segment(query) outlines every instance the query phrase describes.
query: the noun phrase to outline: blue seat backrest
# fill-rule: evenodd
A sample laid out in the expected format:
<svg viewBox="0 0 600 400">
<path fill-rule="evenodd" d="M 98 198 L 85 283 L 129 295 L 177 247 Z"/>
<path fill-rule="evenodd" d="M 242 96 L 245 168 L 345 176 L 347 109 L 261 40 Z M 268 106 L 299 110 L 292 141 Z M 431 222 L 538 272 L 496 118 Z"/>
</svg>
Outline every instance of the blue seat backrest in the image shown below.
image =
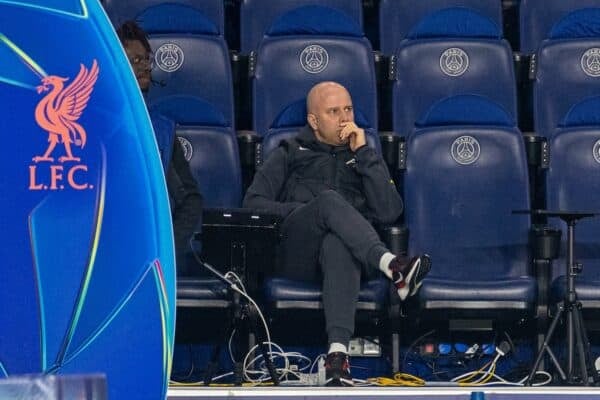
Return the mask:
<svg viewBox="0 0 600 400">
<path fill-rule="evenodd" d="M 571 18 L 573 13 L 587 9 L 600 8 L 600 0 L 578 0 L 574 1 L 554 0 L 521 0 L 520 5 L 520 25 L 519 29 L 520 33 L 520 52 L 527 54 L 534 54 L 543 40 L 549 38 L 556 25 L 567 19 Z"/>
<path fill-rule="evenodd" d="M 415 128 L 415 123 L 425 115 L 434 103 L 448 97 L 459 95 L 476 95 L 485 97 L 496 103 L 516 120 L 517 114 L 516 85 L 511 48 L 505 40 L 466 38 L 451 38 L 449 39 L 424 39 L 404 41 L 395 54 L 395 78 L 392 91 L 392 112 L 393 128 L 397 135 L 409 135 Z"/>
<path fill-rule="evenodd" d="M 310 88 L 317 83 L 328 80 L 337 81 L 348 89 L 352 97 L 357 123 L 364 128 L 377 128 L 377 99 L 375 71 L 370 45 L 365 38 L 339 38 L 331 36 L 304 37 L 278 37 L 265 39 L 258 51 L 253 83 L 253 128 L 259 135 L 264 136 L 270 129 L 304 125 L 306 121 L 305 99 Z"/>
<path fill-rule="evenodd" d="M 365 38 L 360 26 L 354 21 L 335 9 L 319 6 L 305 6 L 288 13 L 271 26 L 256 53 L 252 74 L 253 78 L 253 128 L 259 135 L 264 136 L 270 128 L 299 127 L 305 124 L 305 98 L 311 87 L 318 82 L 329 80 L 337 81 L 348 88 L 353 99 L 357 123 L 364 128 L 377 129 L 377 96 L 373 54 L 369 41 Z M 309 18 L 315 14 L 315 9 L 319 9 L 318 18 Z"/>
<path fill-rule="evenodd" d="M 227 135 L 217 129 L 194 127 L 180 127 L 177 131 L 178 138 L 182 144 L 186 158 L 189 162 L 192 173 L 196 179 L 204 200 L 204 208 L 230 208 L 240 207 L 242 196 L 241 171 L 237 141 L 234 135 Z"/>
<path fill-rule="evenodd" d="M 498 31 L 502 32 L 502 10 L 501 1 L 495 0 L 430 0 L 424 1 L 402 0 L 381 0 L 379 8 L 379 33 L 381 51 L 387 55 L 393 54 L 401 41 L 412 35 L 413 31 L 420 29 L 419 24 L 436 23 L 440 29 L 448 29 L 446 36 L 456 36 L 456 30 L 447 28 L 453 25 L 464 24 L 463 12 L 470 11 L 488 20 L 496 26 Z"/>
<path fill-rule="evenodd" d="M 593 211 L 600 212 L 600 124 L 595 126 L 567 128 L 560 130 L 550 141 L 550 164 L 547 173 L 546 191 L 547 207 L 550 210 L 577 211 Z M 583 272 L 584 276 L 600 279 L 600 217 L 584 219 L 578 222 L 575 229 L 575 260 L 582 262 L 584 266 Z M 563 228 L 563 246 L 562 257 L 553 263 L 555 276 L 565 274 L 564 259 L 564 244 L 566 236 L 566 227 L 562 221 L 557 219 L 549 221 L 552 226 Z"/>
<path fill-rule="evenodd" d="M 357 24 L 362 27 L 362 4 L 361 0 L 288 0 L 284 1 L 262 0 L 242 0 L 240 7 L 240 45 L 242 54 L 248 54 L 252 51 L 257 49 L 260 42 L 265 34 L 274 23 L 279 19 L 285 18 L 285 14 L 298 8 L 312 5 L 316 5 L 335 9 L 343 13 Z"/>
<path fill-rule="evenodd" d="M 233 85 L 227 46 L 223 37 L 215 36 L 183 34 L 163 34 L 150 36 L 150 43 L 154 53 L 153 79 L 159 83 L 150 88 L 148 100 L 149 106 L 182 125 L 201 125 L 234 128 Z"/>
<path fill-rule="evenodd" d="M 590 107 L 585 104 L 591 98 L 597 96 L 600 92 L 600 36 L 596 39 L 562 39 L 545 41 L 540 48 L 537 55 L 537 67 L 534 85 L 534 124 L 536 133 L 546 137 L 552 137 L 555 131 L 562 126 L 570 126 L 586 124 L 585 120 L 597 113 L 597 109 L 589 113 Z"/>
<path fill-rule="evenodd" d="M 527 275 L 529 215 L 512 215 L 513 210 L 529 208 L 529 188 L 526 159 L 522 135 L 515 127 L 464 126 L 422 128 L 409 137 L 407 143 L 407 163 L 404 180 L 405 217 L 409 230 L 409 253 L 414 254 L 428 252 L 437 268 L 432 268 L 429 277 L 456 280 L 482 281 Z"/>
<path fill-rule="evenodd" d="M 186 0 L 104 0 L 103 5 L 114 26 L 118 26 L 127 20 L 137 20 L 148 33 L 169 32 L 189 33 L 197 30 L 198 26 L 202 25 L 214 34 L 223 36 L 224 32 L 224 4 L 222 0 L 204 0 L 200 1 Z"/>
</svg>

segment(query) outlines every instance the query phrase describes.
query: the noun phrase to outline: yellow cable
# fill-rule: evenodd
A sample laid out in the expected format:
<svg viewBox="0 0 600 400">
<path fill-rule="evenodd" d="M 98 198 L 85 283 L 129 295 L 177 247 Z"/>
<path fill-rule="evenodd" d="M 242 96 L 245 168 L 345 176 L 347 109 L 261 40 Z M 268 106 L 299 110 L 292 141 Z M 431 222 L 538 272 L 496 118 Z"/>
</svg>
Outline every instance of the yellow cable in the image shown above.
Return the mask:
<svg viewBox="0 0 600 400">
<path fill-rule="evenodd" d="M 424 386 L 426 382 L 422 379 L 413 375 L 408 374 L 404 373 L 397 373 L 391 378 L 385 377 L 381 377 L 369 378 L 367 381 L 371 383 L 374 383 L 380 386 L 409 386 L 411 387 Z"/>
<path fill-rule="evenodd" d="M 469 383 L 470 380 L 478 375 L 486 369 L 490 365 L 491 361 L 481 367 L 479 370 L 475 371 L 467 376 L 463 378 L 458 381 L 459 384 L 464 383 Z"/>
</svg>

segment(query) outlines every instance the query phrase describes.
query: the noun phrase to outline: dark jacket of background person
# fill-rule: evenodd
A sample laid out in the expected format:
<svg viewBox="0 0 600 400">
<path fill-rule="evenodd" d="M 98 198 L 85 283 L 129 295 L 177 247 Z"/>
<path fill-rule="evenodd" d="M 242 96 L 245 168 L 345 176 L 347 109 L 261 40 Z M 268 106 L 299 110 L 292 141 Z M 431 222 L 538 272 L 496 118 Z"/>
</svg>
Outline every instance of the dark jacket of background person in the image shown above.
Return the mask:
<svg viewBox="0 0 600 400">
<path fill-rule="evenodd" d="M 174 134 L 174 126 L 172 122 L 159 114 L 151 113 L 151 118 L 163 164 L 168 166 L 165 174 L 172 216 L 177 267 L 177 274 L 180 276 L 194 274 L 186 258 L 186 253 L 191 252 L 189 241 L 193 233 L 201 229 L 203 200 L 184 154 L 181 144 Z M 163 160 L 169 160 L 166 164 Z"/>
</svg>

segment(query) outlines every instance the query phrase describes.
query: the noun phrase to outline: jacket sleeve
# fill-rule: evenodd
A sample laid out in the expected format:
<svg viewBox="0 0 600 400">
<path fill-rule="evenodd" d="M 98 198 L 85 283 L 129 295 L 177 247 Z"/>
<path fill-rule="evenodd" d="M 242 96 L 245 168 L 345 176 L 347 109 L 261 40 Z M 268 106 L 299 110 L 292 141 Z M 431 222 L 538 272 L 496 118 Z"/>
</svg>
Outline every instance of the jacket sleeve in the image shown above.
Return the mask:
<svg viewBox="0 0 600 400">
<path fill-rule="evenodd" d="M 186 265 L 184 256 L 189 246 L 189 240 L 193 233 L 201 230 L 202 220 L 203 198 L 198 188 L 197 183 L 190 170 L 189 164 L 185 158 L 183 150 L 179 141 L 175 139 L 173 145 L 172 159 L 167 174 L 167 185 L 172 203 L 172 215 L 175 247 L 178 269 L 177 271 L 178 275 L 185 275 L 191 271 L 184 271 Z"/>
<path fill-rule="evenodd" d="M 279 196 L 285 184 L 288 177 L 287 159 L 288 154 L 285 148 L 280 146 L 272 153 L 261 167 L 257 170 L 252 183 L 247 191 L 243 201 L 243 206 L 249 208 L 277 215 L 284 218 L 296 208 L 303 204 L 299 202 L 283 202 L 279 201 Z"/>
<path fill-rule="evenodd" d="M 394 183 L 382 158 L 377 154 L 375 150 L 366 145 L 358 148 L 355 154 L 357 162 L 357 171 L 362 177 L 364 192 L 369 207 L 373 214 L 374 222 L 382 224 L 390 224 L 396 221 L 403 211 L 403 203 Z"/>
</svg>

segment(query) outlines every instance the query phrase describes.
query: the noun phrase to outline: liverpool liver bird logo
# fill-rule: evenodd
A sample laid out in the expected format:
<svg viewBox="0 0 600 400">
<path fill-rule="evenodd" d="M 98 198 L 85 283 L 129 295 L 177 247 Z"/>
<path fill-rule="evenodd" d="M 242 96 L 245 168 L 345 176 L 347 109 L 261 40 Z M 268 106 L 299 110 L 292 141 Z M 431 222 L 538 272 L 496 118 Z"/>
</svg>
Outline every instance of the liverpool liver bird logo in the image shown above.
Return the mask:
<svg viewBox="0 0 600 400">
<path fill-rule="evenodd" d="M 41 99 L 35 110 L 35 117 L 37 124 L 49 134 L 48 140 L 49 146 L 42 156 L 33 157 L 33 162 L 48 161 L 55 161 L 51 155 L 59 141 L 63 143 L 65 150 L 65 155 L 58 158 L 59 162 L 72 161 L 80 161 L 80 158 L 72 156 L 71 143 L 83 148 L 87 137 L 85 129 L 77 122 L 86 107 L 98 77 L 99 69 L 95 59 L 89 70 L 82 64 L 76 78 L 65 88 L 64 84 L 69 79 L 53 75 L 42 78 L 42 84 L 37 87 L 38 93 L 50 91 L 46 96 Z"/>
</svg>

